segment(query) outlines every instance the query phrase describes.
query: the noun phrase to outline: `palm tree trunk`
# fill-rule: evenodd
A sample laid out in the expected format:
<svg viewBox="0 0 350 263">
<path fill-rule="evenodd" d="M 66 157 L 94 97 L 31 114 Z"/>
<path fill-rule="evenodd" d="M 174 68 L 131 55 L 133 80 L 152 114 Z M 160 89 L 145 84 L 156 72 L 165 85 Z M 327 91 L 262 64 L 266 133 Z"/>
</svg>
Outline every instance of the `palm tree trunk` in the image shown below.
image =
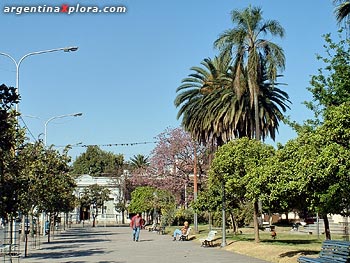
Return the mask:
<svg viewBox="0 0 350 263">
<path fill-rule="evenodd" d="M 260 134 L 259 115 L 259 86 L 258 86 L 256 77 L 253 74 L 248 77 L 248 82 L 249 90 L 251 94 L 251 98 L 254 100 L 251 102 L 251 106 L 253 107 L 254 112 L 255 132 L 255 139 L 259 141 L 260 141 Z M 251 137 L 253 134 L 252 132 Z"/>
<path fill-rule="evenodd" d="M 254 94 L 254 109 L 255 125 L 255 139 L 258 141 L 260 141 L 261 135 L 260 137 L 260 132 L 259 117 L 259 113 L 258 96 L 258 92 L 255 91 Z"/>
</svg>

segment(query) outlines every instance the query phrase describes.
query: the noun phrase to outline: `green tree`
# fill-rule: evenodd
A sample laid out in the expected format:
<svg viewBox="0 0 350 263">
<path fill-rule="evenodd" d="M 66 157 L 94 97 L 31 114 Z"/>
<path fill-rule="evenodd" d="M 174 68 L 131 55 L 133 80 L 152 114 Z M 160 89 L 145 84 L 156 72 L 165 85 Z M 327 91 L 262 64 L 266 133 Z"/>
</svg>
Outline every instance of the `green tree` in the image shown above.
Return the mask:
<svg viewBox="0 0 350 263">
<path fill-rule="evenodd" d="M 318 69 L 318 74 L 312 76 L 310 82 L 311 86 L 307 89 L 312 93 L 313 101 L 305 103 L 308 108 L 314 111 L 316 120 L 310 122 L 317 126 L 322 122 L 323 115 L 328 108 L 332 106 L 338 106 L 345 102 L 350 100 L 350 39 L 342 39 L 341 35 L 339 35 L 340 41 L 337 43 L 333 41 L 330 34 L 324 35 L 325 43 L 325 50 L 326 56 L 317 55 L 317 59 L 324 64 L 323 68 Z"/>
<path fill-rule="evenodd" d="M 235 85 L 242 86 L 242 81 L 246 82 L 250 97 L 249 99 L 251 108 L 254 109 L 255 137 L 259 141 L 261 137 L 262 124 L 259 115 L 259 106 L 261 94 L 260 84 L 262 83 L 263 75 L 262 69 L 266 69 L 266 77 L 273 84 L 278 76 L 278 71 L 284 69 L 285 65 L 285 58 L 283 50 L 280 46 L 266 39 L 259 38 L 262 35 L 266 35 L 269 33 L 272 37 L 276 36 L 280 37 L 284 37 L 284 28 L 275 20 L 263 20 L 261 8 L 253 7 L 249 6 L 248 8 L 242 10 L 233 10 L 231 14 L 231 19 L 235 27 L 231 29 L 224 31 L 214 43 L 214 46 L 224 53 L 232 54 L 234 58 L 233 65 L 233 72 L 235 76 Z M 242 74 L 245 74 L 245 79 L 242 79 Z"/>
<path fill-rule="evenodd" d="M 131 200 L 130 204 L 128 208 L 130 213 L 139 213 L 143 212 L 150 213 L 154 208 L 154 201 L 151 201 L 155 199 L 156 188 L 148 186 L 140 186 L 142 187 L 137 187 L 131 194 Z"/>
<path fill-rule="evenodd" d="M 318 214 L 324 219 L 326 238 L 330 240 L 331 236 L 327 214 L 340 214 L 345 216 L 349 216 L 349 208 L 348 203 L 349 189 L 348 185 L 350 178 L 349 172 L 350 162 L 347 157 L 350 153 L 349 145 L 350 135 L 350 105 L 348 101 L 338 106 L 330 107 L 325 114 L 324 123 L 315 129 L 305 129 L 299 133 L 297 138 L 288 142 L 283 148 L 279 149 L 273 162 L 274 165 L 266 166 L 263 173 L 270 178 L 269 182 L 275 181 L 274 188 L 270 187 L 270 195 L 265 196 L 265 200 L 269 199 L 271 203 L 278 203 L 280 200 L 280 205 L 290 208 L 297 208 L 301 210 L 308 208 L 308 210 Z"/>
<path fill-rule="evenodd" d="M 24 130 L 18 127 L 17 119 L 18 113 L 12 109 L 13 105 L 19 101 L 19 97 L 16 93 L 16 89 L 12 87 L 8 87 L 3 84 L 0 87 L 0 194 L 0 217 L 5 218 L 12 218 L 17 214 L 19 207 L 19 199 L 18 197 L 23 188 L 20 175 L 20 166 L 18 161 L 18 157 L 15 153 L 17 148 L 24 142 Z"/>
<path fill-rule="evenodd" d="M 145 155 L 137 154 L 139 155 L 134 155 L 134 156 L 130 158 L 130 166 L 132 170 L 143 169 L 144 169 L 149 166 L 149 158 L 144 156 Z"/>
<path fill-rule="evenodd" d="M 81 205 L 81 207 L 92 207 L 93 211 L 92 213 L 93 219 L 93 225 L 91 226 L 95 227 L 96 223 L 96 219 L 99 214 L 100 209 L 103 209 L 104 203 L 104 202 L 109 200 L 110 190 L 102 186 L 95 184 L 89 186 L 85 188 L 82 195 L 80 199 Z"/>
<path fill-rule="evenodd" d="M 116 155 L 112 153 L 101 150 L 98 146 L 88 146 L 86 152 L 77 157 L 73 164 L 73 173 L 77 175 L 84 174 L 89 174 L 93 176 L 100 176 L 103 174 L 110 174 L 119 175 L 123 172 L 124 160 L 124 156 L 121 154 Z"/>
<path fill-rule="evenodd" d="M 265 192 L 265 178 L 260 176 L 256 172 L 259 166 L 263 165 L 270 157 L 274 155 L 274 149 L 272 146 L 268 146 L 258 141 L 246 138 L 242 138 L 230 142 L 220 147 L 216 154 L 209 172 L 209 178 L 210 184 L 219 185 L 223 183 L 226 191 L 234 196 L 235 200 L 250 201 L 254 206 L 254 217 L 255 238 L 256 242 L 259 242 L 258 222 L 258 202 Z"/>
<path fill-rule="evenodd" d="M 175 207 L 175 198 L 169 191 L 155 188 L 150 186 L 142 186 L 136 188 L 131 194 L 131 200 L 130 204 L 128 208 L 130 213 L 141 213 L 143 212 L 149 215 L 152 215 L 153 220 L 154 220 L 153 216 L 159 213 L 165 217 L 163 223 L 169 223 L 171 220 L 171 211 L 173 211 Z"/>
<path fill-rule="evenodd" d="M 21 147 L 17 148 L 16 154 L 20 168 L 18 179 L 21 183 L 21 187 L 18 193 L 19 210 L 26 216 L 37 216 L 42 212 L 46 213 L 51 221 L 52 217 L 56 217 L 61 212 L 69 213 L 74 208 L 75 200 L 74 191 L 76 186 L 74 178 L 68 174 L 70 157 L 67 156 L 68 148 L 61 154 L 52 148 L 46 149 L 42 142 L 39 142 L 23 144 Z M 50 243 L 50 235 L 48 235 L 48 240 Z M 24 231 L 24 223 L 23 226 Z"/>
<path fill-rule="evenodd" d="M 331 239 L 327 214 L 329 213 L 346 214 L 348 210 L 347 203 L 347 190 L 346 183 L 349 179 L 346 171 L 348 164 L 346 156 L 349 150 L 348 142 L 349 124 L 349 106 L 348 102 L 350 98 L 349 88 L 350 84 L 349 66 L 350 60 L 349 40 L 341 37 L 338 43 L 333 41 L 330 34 L 325 34 L 325 56 L 318 55 L 317 59 L 326 65 L 318 70 L 318 75 L 312 76 L 308 90 L 312 93 L 314 99 L 310 102 L 306 102 L 307 107 L 315 112 L 315 120 L 309 120 L 303 125 L 294 125 L 298 133 L 298 138 L 287 143 L 285 147 L 278 151 L 279 159 L 275 162 L 276 166 L 266 173 L 273 174 L 273 169 L 277 174 L 275 180 L 279 182 L 271 200 L 286 200 L 290 203 L 290 207 L 295 207 L 297 200 L 303 200 L 303 207 L 318 213 L 324 218 L 326 238 Z M 277 196 L 279 191 L 286 194 L 289 198 L 284 199 Z"/>
<path fill-rule="evenodd" d="M 215 57 L 214 59 L 206 58 L 201 63 L 202 67 L 192 67 L 191 70 L 195 73 L 192 73 L 186 78 L 182 80 L 182 85 L 178 87 L 176 91 L 178 94 L 174 102 L 176 107 L 179 107 L 177 118 L 183 117 L 182 120 L 182 125 L 184 129 L 190 132 L 192 137 L 197 141 L 204 144 L 216 145 L 220 145 L 232 138 L 233 135 L 229 132 L 219 128 L 221 127 L 213 124 L 213 117 L 210 108 L 215 106 L 215 103 L 219 102 L 221 96 L 216 96 L 218 92 L 224 88 L 231 87 L 231 78 L 229 76 L 230 61 L 231 57 L 226 55 L 226 56 Z M 234 107 L 225 107 L 234 110 Z M 227 118 L 228 120 L 232 120 L 232 118 Z"/>
<path fill-rule="evenodd" d="M 244 70 L 241 72 L 234 72 L 234 68 L 230 63 L 231 59 L 227 53 L 220 57 L 216 57 L 213 61 L 209 59 L 203 60 L 202 65 L 206 68 L 194 67 L 191 69 L 195 72 L 183 80 L 183 84 L 177 90 L 178 94 L 175 100 L 175 105 L 180 108 L 178 114 L 178 118 L 182 117 L 182 125 L 186 130 L 190 132 L 192 137 L 199 142 L 206 145 L 219 146 L 237 137 L 254 137 L 254 111 L 251 110 L 249 90 L 246 88 L 247 84 Z M 273 140 L 275 137 L 275 133 L 278 128 L 279 122 L 283 117 L 283 113 L 288 107 L 288 94 L 277 87 L 278 83 L 273 83 L 268 80 L 266 68 L 261 68 L 262 75 L 259 85 L 260 90 L 259 121 L 261 125 L 261 132 L 263 140 L 268 134 Z M 240 82 L 237 81 L 237 74 L 241 74 L 239 78 Z"/>
</svg>

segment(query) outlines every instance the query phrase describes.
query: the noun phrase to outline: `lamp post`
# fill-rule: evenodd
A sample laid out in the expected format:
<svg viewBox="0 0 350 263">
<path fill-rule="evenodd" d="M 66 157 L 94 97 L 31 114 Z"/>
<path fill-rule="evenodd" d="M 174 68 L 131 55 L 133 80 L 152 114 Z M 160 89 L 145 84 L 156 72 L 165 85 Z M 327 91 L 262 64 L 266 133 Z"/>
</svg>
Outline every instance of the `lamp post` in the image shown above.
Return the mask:
<svg viewBox="0 0 350 263">
<path fill-rule="evenodd" d="M 31 52 L 23 56 L 17 61 L 10 55 L 6 53 L 2 52 L 0 52 L 0 55 L 10 58 L 14 63 L 16 67 L 16 93 L 18 96 L 19 92 L 19 76 L 21 63 L 22 63 L 24 59 L 28 57 L 33 55 L 37 55 L 41 54 L 54 52 L 59 51 L 69 52 L 73 52 L 78 50 L 78 47 L 74 46 L 70 47 L 68 47 L 52 49 L 45 50 L 33 52 Z M 16 105 L 16 110 L 18 113 L 18 102 Z"/>
<path fill-rule="evenodd" d="M 194 144 L 194 178 L 194 182 L 193 180 L 194 186 L 194 198 L 195 202 L 197 200 L 198 190 L 197 173 L 197 148 L 195 142 Z M 198 228 L 198 215 L 196 211 L 194 214 L 194 227 L 195 233 L 199 233 Z"/>
<path fill-rule="evenodd" d="M 226 216 L 225 212 L 226 208 L 226 203 L 225 186 L 225 182 L 223 177 L 222 180 L 222 240 L 221 247 L 225 247 L 227 245 L 226 240 Z"/>
<path fill-rule="evenodd" d="M 45 122 L 44 127 L 44 145 L 47 146 L 47 127 L 48 123 L 55 119 L 67 117 L 73 116 L 71 117 L 77 117 L 82 116 L 82 114 L 80 111 L 79 113 L 75 113 L 62 115 L 52 117 Z"/>
<path fill-rule="evenodd" d="M 61 115 L 52 117 L 47 120 L 44 125 L 44 145 L 46 148 L 47 144 L 47 126 L 52 120 L 60 118 L 68 117 L 72 116 L 73 117 L 83 116 L 82 115 L 81 111 L 80 113 L 76 113 Z M 42 213 L 42 222 L 46 221 L 45 220 L 45 213 Z M 45 231 L 42 232 L 45 233 Z"/>
</svg>

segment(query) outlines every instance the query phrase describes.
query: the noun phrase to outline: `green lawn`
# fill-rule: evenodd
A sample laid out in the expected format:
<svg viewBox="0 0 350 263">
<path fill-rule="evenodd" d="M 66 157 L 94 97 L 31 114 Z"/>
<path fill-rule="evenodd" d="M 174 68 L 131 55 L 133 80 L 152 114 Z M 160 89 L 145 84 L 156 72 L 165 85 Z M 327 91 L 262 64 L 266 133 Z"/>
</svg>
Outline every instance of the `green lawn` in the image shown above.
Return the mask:
<svg viewBox="0 0 350 263">
<path fill-rule="evenodd" d="M 271 262 L 282 263 L 288 263 L 297 262 L 297 258 L 302 255 L 313 256 L 313 257 L 317 256 L 321 248 L 323 240 L 325 239 L 324 235 L 320 235 L 319 238 L 315 235 L 311 235 L 306 233 L 302 233 L 297 231 L 290 231 L 291 227 L 283 227 L 277 226 L 276 229 L 277 235 L 276 239 L 271 239 L 271 233 L 266 231 L 259 231 L 260 241 L 258 244 L 254 240 L 254 232 L 253 228 L 240 228 L 241 233 L 236 235 L 229 229 L 226 235 L 227 250 L 263 259 Z M 209 231 L 209 225 L 199 225 L 199 233 L 195 233 L 193 229 L 193 225 L 191 225 L 192 228 L 191 239 L 198 243 L 200 238 L 206 237 Z M 222 232 L 220 228 L 212 228 L 218 231 L 215 243 L 216 246 L 221 246 Z M 172 235 L 174 229 L 182 227 L 180 226 L 166 227 L 166 234 Z M 342 240 L 342 236 L 332 236 L 332 239 Z"/>
</svg>

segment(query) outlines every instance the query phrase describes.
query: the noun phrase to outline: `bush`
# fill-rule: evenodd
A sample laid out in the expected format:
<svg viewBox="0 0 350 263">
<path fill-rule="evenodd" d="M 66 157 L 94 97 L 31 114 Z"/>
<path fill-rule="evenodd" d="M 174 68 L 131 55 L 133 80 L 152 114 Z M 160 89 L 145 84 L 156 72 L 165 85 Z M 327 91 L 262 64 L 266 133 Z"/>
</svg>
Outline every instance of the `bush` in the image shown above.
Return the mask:
<svg viewBox="0 0 350 263">
<path fill-rule="evenodd" d="M 188 221 L 190 225 L 193 221 L 193 218 L 194 212 L 192 209 L 188 209 L 180 208 L 176 210 L 174 219 L 173 224 L 178 225 L 183 225 L 185 221 Z"/>
</svg>

